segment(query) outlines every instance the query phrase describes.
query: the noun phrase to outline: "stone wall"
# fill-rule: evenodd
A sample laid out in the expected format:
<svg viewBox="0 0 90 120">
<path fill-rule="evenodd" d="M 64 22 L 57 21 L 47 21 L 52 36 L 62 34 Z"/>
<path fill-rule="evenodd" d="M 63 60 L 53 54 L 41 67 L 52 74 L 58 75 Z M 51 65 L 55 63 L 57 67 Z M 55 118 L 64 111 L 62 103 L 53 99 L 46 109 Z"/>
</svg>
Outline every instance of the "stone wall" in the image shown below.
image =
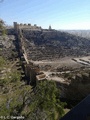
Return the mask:
<svg viewBox="0 0 90 120">
<path fill-rule="evenodd" d="M 18 27 L 17 23 L 14 23 L 14 27 L 16 32 L 17 40 L 18 47 L 19 55 L 21 62 L 23 70 L 25 73 L 25 74 L 27 80 L 27 84 L 34 84 L 37 82 L 35 81 L 39 79 L 36 79 L 36 75 L 38 78 L 39 74 L 40 72 L 41 74 L 39 67 L 35 65 L 31 62 L 29 61 L 27 57 L 27 53 L 25 49 L 25 38 L 23 37 L 22 30 Z M 44 75 L 44 77 L 39 80 L 42 80 L 46 78 L 46 75 Z M 44 74 L 43 72 L 42 74 Z"/>
<path fill-rule="evenodd" d="M 14 29 L 18 30 L 16 29 L 26 30 L 24 29 L 29 30 L 40 30 L 38 31 L 42 30 L 41 26 L 37 26 L 35 23 L 34 25 L 28 24 L 21 24 L 23 23 L 18 24 L 17 22 L 14 22 Z"/>
</svg>

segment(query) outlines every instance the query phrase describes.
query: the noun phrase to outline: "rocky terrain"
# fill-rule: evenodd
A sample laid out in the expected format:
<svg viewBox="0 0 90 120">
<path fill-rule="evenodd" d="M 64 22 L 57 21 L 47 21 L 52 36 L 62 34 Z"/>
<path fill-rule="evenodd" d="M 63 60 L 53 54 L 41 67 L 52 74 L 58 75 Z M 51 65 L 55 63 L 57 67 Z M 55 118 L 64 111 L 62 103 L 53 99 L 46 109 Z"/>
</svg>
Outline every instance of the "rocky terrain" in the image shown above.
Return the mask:
<svg viewBox="0 0 90 120">
<path fill-rule="evenodd" d="M 89 48 L 90 44 L 90 40 L 85 38 L 69 34 L 69 33 L 57 31 L 54 30 L 50 31 L 44 31 L 46 30 L 40 31 L 35 31 L 23 30 L 23 34 L 26 39 L 27 47 L 26 46 L 27 50 L 28 56 L 30 56 L 30 59 L 35 60 L 44 60 L 49 59 L 47 60 L 51 59 L 50 60 L 54 59 L 58 59 L 66 56 L 70 57 L 74 56 L 72 57 L 86 56 L 90 55 L 90 46 Z"/>
<path fill-rule="evenodd" d="M 1 55 L 9 59 L 13 57 L 11 56 L 15 56 L 15 53 L 16 49 L 14 44 L 15 42 L 15 36 L 11 35 L 8 35 L 4 36 L 0 36 L 0 55 Z"/>
</svg>

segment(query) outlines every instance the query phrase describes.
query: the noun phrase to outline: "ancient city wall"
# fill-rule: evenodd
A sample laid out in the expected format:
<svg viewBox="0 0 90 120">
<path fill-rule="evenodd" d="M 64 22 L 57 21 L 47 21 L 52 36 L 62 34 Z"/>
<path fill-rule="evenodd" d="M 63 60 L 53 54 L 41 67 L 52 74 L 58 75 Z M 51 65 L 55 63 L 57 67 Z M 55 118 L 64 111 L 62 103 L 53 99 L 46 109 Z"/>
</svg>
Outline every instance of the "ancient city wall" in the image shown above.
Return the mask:
<svg viewBox="0 0 90 120">
<path fill-rule="evenodd" d="M 14 22 L 14 27 L 17 31 L 17 29 L 25 30 L 23 29 L 28 30 L 36 30 L 41 31 L 42 30 L 41 26 L 37 26 L 35 23 L 34 25 L 28 24 L 21 24 L 23 23 L 19 24 L 16 22 Z"/>
<path fill-rule="evenodd" d="M 25 73 L 25 75 L 27 80 L 27 84 L 35 84 L 37 79 L 38 82 L 38 80 L 42 80 L 46 78 L 45 74 L 43 73 L 41 74 L 39 67 L 34 65 L 33 63 L 28 60 L 27 55 L 24 44 L 25 40 L 25 38 L 23 36 L 21 26 L 22 26 L 23 29 L 23 25 L 22 25 L 19 26 L 15 21 L 14 23 L 14 27 L 17 38 L 18 47 L 19 55 L 20 59 L 22 63 L 22 67 Z M 42 76 L 44 77 L 41 77 Z"/>
</svg>

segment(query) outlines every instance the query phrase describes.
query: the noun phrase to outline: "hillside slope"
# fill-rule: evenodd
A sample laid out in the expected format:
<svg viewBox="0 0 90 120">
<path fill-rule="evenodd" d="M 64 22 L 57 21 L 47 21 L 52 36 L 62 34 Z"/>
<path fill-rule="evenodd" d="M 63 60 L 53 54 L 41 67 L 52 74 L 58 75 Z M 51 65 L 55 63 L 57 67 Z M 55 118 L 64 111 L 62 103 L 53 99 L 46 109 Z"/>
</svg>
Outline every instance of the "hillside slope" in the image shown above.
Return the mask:
<svg viewBox="0 0 90 120">
<path fill-rule="evenodd" d="M 32 58 L 34 60 L 42 60 L 55 58 L 59 58 L 67 56 L 78 56 L 76 57 L 81 56 L 85 56 L 90 55 L 90 40 L 86 38 L 81 37 L 73 35 L 72 35 L 68 33 L 57 31 L 51 30 L 53 31 L 35 31 L 23 30 L 23 33 L 24 37 L 28 40 L 26 40 L 27 45 L 26 43 L 27 49 L 27 53 L 29 54 L 30 58 Z"/>
</svg>

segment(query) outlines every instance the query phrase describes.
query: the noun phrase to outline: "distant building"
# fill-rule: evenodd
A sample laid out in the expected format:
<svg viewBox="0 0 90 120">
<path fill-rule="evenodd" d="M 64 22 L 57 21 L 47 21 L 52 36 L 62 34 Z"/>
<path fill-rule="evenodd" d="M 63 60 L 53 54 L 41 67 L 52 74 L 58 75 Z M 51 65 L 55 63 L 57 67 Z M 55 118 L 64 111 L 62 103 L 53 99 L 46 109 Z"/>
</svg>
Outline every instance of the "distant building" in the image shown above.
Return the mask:
<svg viewBox="0 0 90 120">
<path fill-rule="evenodd" d="M 50 24 L 49 29 L 50 31 L 52 29 Z"/>
</svg>

